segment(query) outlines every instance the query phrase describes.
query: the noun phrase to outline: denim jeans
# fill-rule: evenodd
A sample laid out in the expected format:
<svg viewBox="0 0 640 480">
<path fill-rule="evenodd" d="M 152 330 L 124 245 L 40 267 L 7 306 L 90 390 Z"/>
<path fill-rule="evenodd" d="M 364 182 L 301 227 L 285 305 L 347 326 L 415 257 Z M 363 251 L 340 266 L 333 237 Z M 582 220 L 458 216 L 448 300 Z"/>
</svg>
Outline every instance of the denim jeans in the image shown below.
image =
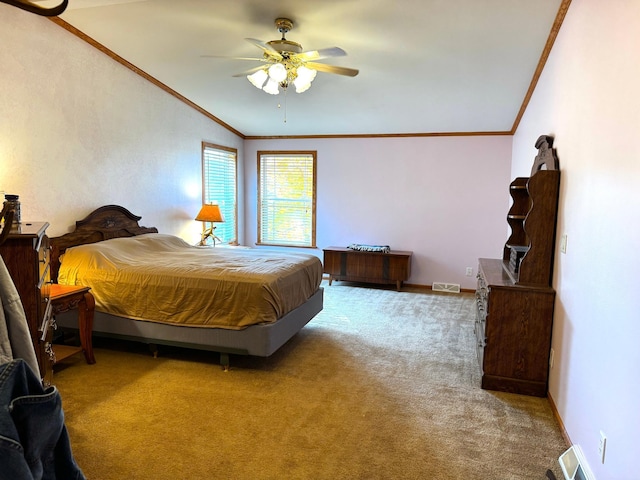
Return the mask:
<svg viewBox="0 0 640 480">
<path fill-rule="evenodd" d="M 0 480 L 40 479 L 45 480 L 81 480 L 85 478 L 72 455 L 68 434 L 65 424 L 61 398 L 55 386 L 44 388 L 39 378 L 21 358 L 0 365 Z"/>
</svg>

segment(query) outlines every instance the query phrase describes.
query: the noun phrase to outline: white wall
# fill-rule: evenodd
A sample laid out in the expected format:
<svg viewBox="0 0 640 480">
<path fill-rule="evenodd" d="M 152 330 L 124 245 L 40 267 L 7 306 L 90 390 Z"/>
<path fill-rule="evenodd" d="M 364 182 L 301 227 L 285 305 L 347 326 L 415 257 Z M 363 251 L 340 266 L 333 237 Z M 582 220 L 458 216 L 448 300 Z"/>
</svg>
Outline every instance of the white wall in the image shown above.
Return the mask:
<svg viewBox="0 0 640 480">
<path fill-rule="evenodd" d="M 511 136 L 467 136 L 460 137 L 370 138 L 340 139 L 250 140 L 245 142 L 246 244 L 254 245 L 257 238 L 256 218 L 257 150 L 317 150 L 317 250 L 311 252 L 322 258 L 322 249 L 331 246 L 346 246 L 351 243 L 390 245 L 392 249 L 413 251 L 412 274 L 408 284 L 430 285 L 435 281 L 458 283 L 464 288 L 474 289 L 478 257 L 501 257 L 508 230 L 506 216 L 510 203 L 508 192 Z M 465 276 L 466 266 L 473 267 L 474 276 Z"/>
<path fill-rule="evenodd" d="M 539 134 L 553 134 L 561 168 L 561 185 L 558 232 L 569 236 L 566 254 L 556 253 L 554 286 L 558 292 L 553 335 L 555 363 L 550 376 L 550 392 L 572 442 L 580 445 L 597 479 L 640 479 L 638 460 L 640 452 L 640 299 L 637 276 L 640 266 L 638 247 L 640 236 L 640 92 L 637 87 L 640 76 L 640 2 L 622 1 L 579 0 L 572 3 L 530 105 L 514 138 L 512 176 L 527 175 L 535 151 L 533 144 Z M 607 434 L 606 462 L 601 464 L 598 453 L 599 431 Z"/>
<path fill-rule="evenodd" d="M 95 208 L 107 204 L 119 204 L 142 216 L 141 225 L 158 227 L 162 232 L 177 234 L 189 241 L 197 241 L 202 224 L 193 220 L 201 205 L 201 141 L 207 141 L 238 149 L 239 159 L 243 156 L 243 140 L 50 21 L 0 3 L 0 190 L 20 195 L 23 219 L 51 223 L 48 234 L 54 236 L 66 233 L 75 223 Z"/>
</svg>

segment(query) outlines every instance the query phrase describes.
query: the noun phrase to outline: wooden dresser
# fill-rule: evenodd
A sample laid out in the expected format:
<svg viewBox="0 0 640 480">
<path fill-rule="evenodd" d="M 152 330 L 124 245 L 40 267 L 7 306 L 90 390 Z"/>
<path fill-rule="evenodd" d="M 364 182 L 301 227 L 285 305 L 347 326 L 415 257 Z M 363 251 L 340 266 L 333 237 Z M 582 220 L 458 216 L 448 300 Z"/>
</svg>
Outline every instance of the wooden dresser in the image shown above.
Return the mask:
<svg viewBox="0 0 640 480">
<path fill-rule="evenodd" d="M 477 343 L 477 353 L 482 375 L 481 388 L 543 397 L 547 395 L 549 363 L 555 294 L 552 284 L 560 174 L 558 163 L 552 148 L 553 138 L 542 135 L 535 144 L 539 152 L 535 159 L 530 177 L 518 177 L 510 185 L 510 193 L 513 201 L 506 218 L 512 232 L 504 246 L 502 259 L 480 259 L 477 278 L 475 331 Z"/>
<path fill-rule="evenodd" d="M 5 241 L 0 247 L 0 253 L 11 276 L 22 301 L 40 369 L 40 376 L 48 383 L 50 383 L 52 366 L 49 354 L 51 346 L 40 340 L 42 334 L 39 330 L 42 325 L 48 302 L 50 284 L 49 253 L 49 242 L 45 232 L 49 225 L 47 222 L 23 222 L 17 228 L 13 228 Z"/>
<path fill-rule="evenodd" d="M 360 251 L 342 247 L 329 247 L 324 250 L 324 273 L 330 274 L 329 285 L 334 280 L 341 280 L 366 283 L 389 284 L 395 284 L 398 291 L 401 291 L 402 283 L 410 277 L 412 252 L 408 251 L 396 251 L 392 250 L 388 253 Z"/>
</svg>

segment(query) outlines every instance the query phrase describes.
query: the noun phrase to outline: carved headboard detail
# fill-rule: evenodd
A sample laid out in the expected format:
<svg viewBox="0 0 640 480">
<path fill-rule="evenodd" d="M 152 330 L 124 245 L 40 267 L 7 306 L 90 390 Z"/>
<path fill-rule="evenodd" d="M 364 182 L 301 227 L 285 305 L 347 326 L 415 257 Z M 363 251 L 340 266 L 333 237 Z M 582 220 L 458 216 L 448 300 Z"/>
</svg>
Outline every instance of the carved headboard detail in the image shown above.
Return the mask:
<svg viewBox="0 0 640 480">
<path fill-rule="evenodd" d="M 115 238 L 130 237 L 150 233 L 159 233 L 156 227 L 141 227 L 138 223 L 141 217 L 133 214 L 125 208 L 117 205 L 106 205 L 95 210 L 82 220 L 77 221 L 75 230 L 61 236 L 50 238 L 51 252 L 51 280 L 56 283 L 60 266 L 60 257 L 69 248 L 80 245 L 94 243 Z"/>
</svg>

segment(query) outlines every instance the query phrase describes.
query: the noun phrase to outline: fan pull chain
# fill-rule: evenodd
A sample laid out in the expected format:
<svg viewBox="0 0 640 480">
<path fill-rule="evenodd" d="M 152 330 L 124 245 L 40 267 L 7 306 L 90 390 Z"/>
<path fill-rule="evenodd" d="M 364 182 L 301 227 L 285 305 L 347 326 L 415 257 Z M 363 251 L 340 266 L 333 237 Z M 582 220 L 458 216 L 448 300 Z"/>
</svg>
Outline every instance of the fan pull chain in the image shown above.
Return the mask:
<svg viewBox="0 0 640 480">
<path fill-rule="evenodd" d="M 287 124 L 287 89 L 285 88 L 283 88 L 284 100 L 284 108 L 283 123 Z M 279 110 L 281 108 L 281 104 L 279 103 L 278 102 L 278 106 Z"/>
</svg>

